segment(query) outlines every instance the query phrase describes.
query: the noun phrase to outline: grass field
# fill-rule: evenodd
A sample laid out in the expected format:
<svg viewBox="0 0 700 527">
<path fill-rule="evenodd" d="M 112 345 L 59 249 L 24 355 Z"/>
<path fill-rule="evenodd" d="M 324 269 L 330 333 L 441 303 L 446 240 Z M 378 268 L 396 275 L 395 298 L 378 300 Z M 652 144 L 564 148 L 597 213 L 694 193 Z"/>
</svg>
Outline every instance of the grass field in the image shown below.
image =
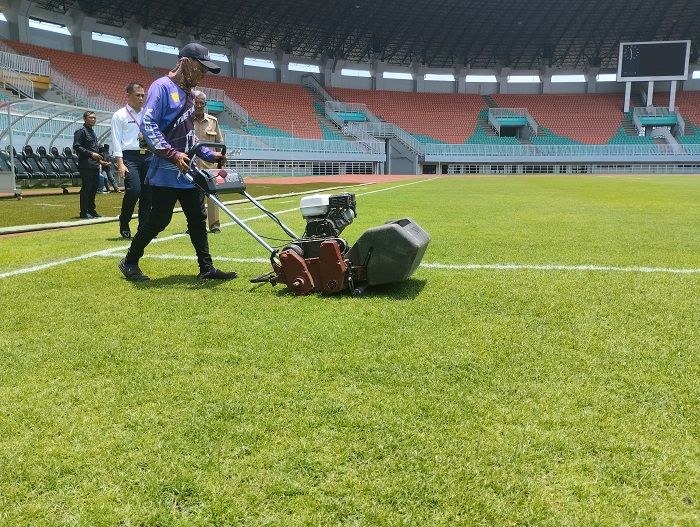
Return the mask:
<svg viewBox="0 0 700 527">
<path fill-rule="evenodd" d="M 342 235 L 352 242 L 367 228 L 401 216 L 411 216 L 433 236 L 422 266 L 408 283 L 371 290 L 365 297 L 295 297 L 279 287 L 251 285 L 246 279 L 269 270 L 260 248 L 236 226 L 209 239 L 217 266 L 237 270 L 242 277 L 230 283 L 200 284 L 181 215 L 149 248 L 141 265 L 152 281 L 135 284 L 122 280 L 116 265 L 126 246 L 110 224 L 0 238 L 0 526 L 64 526 L 386 525 L 445 526 L 700 526 L 700 177 L 497 177 L 445 178 L 356 187 L 359 217 Z M 297 197 L 265 202 L 275 212 L 295 208 Z M 249 222 L 261 234 L 280 237 L 269 221 Z M 281 215 L 297 232 L 304 229 L 299 212 Z M 247 204 L 233 208 L 244 218 L 257 215 Z"/>
<path fill-rule="evenodd" d="M 0 199 L 0 228 L 13 226 L 30 225 L 79 220 L 79 187 L 70 189 L 68 196 L 57 193 L 42 195 L 33 195 L 28 191 L 22 200 L 17 200 L 11 195 Z M 304 192 L 321 188 L 327 188 L 335 185 L 327 183 L 311 183 L 291 185 L 270 185 L 262 183 L 248 185 L 248 192 L 252 195 L 257 197 L 288 192 Z M 96 195 L 96 207 L 103 216 L 119 216 L 124 194 L 109 193 Z M 224 190 L 220 195 L 224 200 L 237 199 L 241 196 Z"/>
</svg>

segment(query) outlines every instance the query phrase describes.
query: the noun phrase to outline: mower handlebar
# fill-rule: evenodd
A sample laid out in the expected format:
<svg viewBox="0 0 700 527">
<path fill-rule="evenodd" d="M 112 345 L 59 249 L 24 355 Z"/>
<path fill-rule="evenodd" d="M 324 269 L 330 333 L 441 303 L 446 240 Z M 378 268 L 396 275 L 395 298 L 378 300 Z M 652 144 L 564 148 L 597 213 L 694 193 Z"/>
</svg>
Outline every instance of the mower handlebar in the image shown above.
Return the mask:
<svg viewBox="0 0 700 527">
<path fill-rule="evenodd" d="M 200 142 L 195 145 L 187 152 L 187 156 L 192 160 L 196 154 L 197 155 L 199 150 L 203 147 L 215 148 L 220 150 L 222 154 L 225 154 L 227 149 L 225 144 L 221 143 L 211 142 Z"/>
</svg>

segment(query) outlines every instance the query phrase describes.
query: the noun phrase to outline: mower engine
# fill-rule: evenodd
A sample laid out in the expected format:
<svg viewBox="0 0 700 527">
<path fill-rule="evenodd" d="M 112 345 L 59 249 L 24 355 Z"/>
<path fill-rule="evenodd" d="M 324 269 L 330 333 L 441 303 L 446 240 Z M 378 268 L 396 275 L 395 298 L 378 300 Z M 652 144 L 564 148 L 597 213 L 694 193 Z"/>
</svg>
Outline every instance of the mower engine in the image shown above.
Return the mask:
<svg viewBox="0 0 700 527">
<path fill-rule="evenodd" d="M 303 237 L 295 240 L 281 249 L 278 254 L 273 254 L 271 260 L 275 276 L 270 279 L 271 284 L 283 283 L 298 296 L 317 291 L 329 294 L 337 293 L 348 287 L 348 282 L 352 282 L 351 265 L 345 258 L 348 248 L 347 243 L 339 236 L 346 226 L 350 225 L 356 216 L 356 203 L 354 194 L 345 193 L 333 196 L 327 194 L 307 196 L 301 199 L 300 209 L 307 223 Z"/>
<path fill-rule="evenodd" d="M 376 285 L 406 280 L 414 272 L 421 260 L 430 239 L 429 235 L 410 219 L 403 219 L 366 231 L 352 248 L 339 235 L 357 217 L 355 194 L 345 193 L 337 195 L 315 195 L 302 198 L 300 209 L 307 223 L 303 237 L 296 239 L 271 255 L 272 272 L 252 281 L 269 281 L 272 285 L 283 283 L 297 295 L 319 292 L 333 294 L 348 289 L 354 294 L 362 294 L 368 285 Z"/>
</svg>

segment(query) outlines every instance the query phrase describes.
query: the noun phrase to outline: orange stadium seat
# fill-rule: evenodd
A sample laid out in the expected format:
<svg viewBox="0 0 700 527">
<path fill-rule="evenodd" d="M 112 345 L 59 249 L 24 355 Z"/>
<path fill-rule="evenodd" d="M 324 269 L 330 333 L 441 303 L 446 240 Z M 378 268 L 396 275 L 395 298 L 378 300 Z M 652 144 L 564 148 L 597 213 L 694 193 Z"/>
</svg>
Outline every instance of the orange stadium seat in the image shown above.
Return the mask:
<svg viewBox="0 0 700 527">
<path fill-rule="evenodd" d="M 126 101 L 125 87 L 128 83 L 133 81 L 140 82 L 147 88 L 153 80 L 153 75 L 143 66 L 139 64 L 57 50 L 15 41 L 3 41 L 6 45 L 18 53 L 50 61 L 51 66 L 78 84 L 85 87 L 92 95 L 101 96 L 120 104 Z"/>
<path fill-rule="evenodd" d="M 622 112 L 623 94 L 561 94 L 520 95 L 496 94 L 491 96 L 500 107 L 513 108 L 527 108 L 539 125 L 548 129 L 557 135 L 564 136 L 584 144 L 603 144 L 608 143 L 618 130 L 624 117 Z"/>
<path fill-rule="evenodd" d="M 372 113 L 385 120 L 393 123 L 415 135 L 426 136 L 447 143 L 457 144 L 465 142 L 475 131 L 479 112 L 487 105 L 480 95 L 462 94 L 415 93 L 388 91 L 375 91 L 339 88 L 333 88 L 328 91 L 337 99 L 344 102 L 365 104 Z"/>
<path fill-rule="evenodd" d="M 302 86 L 297 84 L 283 84 L 272 82 L 242 79 L 213 75 L 207 75 L 202 82 L 202 86 L 224 90 L 227 95 L 247 111 L 252 118 L 268 127 L 286 132 L 293 136 L 308 139 L 321 139 L 323 134 L 313 107 L 314 100 L 310 93 Z M 166 74 L 167 70 L 158 67 L 158 73 Z"/>
</svg>

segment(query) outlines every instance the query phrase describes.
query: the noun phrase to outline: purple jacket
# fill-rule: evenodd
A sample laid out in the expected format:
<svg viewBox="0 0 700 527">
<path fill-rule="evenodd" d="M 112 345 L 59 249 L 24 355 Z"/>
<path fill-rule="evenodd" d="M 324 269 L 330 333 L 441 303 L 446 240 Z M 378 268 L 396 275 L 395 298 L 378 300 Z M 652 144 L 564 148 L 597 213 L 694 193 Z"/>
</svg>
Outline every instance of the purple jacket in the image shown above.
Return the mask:
<svg viewBox="0 0 700 527">
<path fill-rule="evenodd" d="M 191 92 L 187 93 L 172 81 L 167 75 L 153 82 L 149 87 L 145 103 L 141 130 L 145 139 L 156 155 L 151 162 L 147 175 L 149 185 L 176 188 L 193 188 L 193 185 L 180 176 L 180 171 L 174 163 L 178 152 L 188 152 L 198 141 L 195 135 L 193 118 L 194 112 L 194 99 Z M 215 161 L 215 152 L 203 147 L 200 151 L 201 157 L 207 161 Z"/>
</svg>

